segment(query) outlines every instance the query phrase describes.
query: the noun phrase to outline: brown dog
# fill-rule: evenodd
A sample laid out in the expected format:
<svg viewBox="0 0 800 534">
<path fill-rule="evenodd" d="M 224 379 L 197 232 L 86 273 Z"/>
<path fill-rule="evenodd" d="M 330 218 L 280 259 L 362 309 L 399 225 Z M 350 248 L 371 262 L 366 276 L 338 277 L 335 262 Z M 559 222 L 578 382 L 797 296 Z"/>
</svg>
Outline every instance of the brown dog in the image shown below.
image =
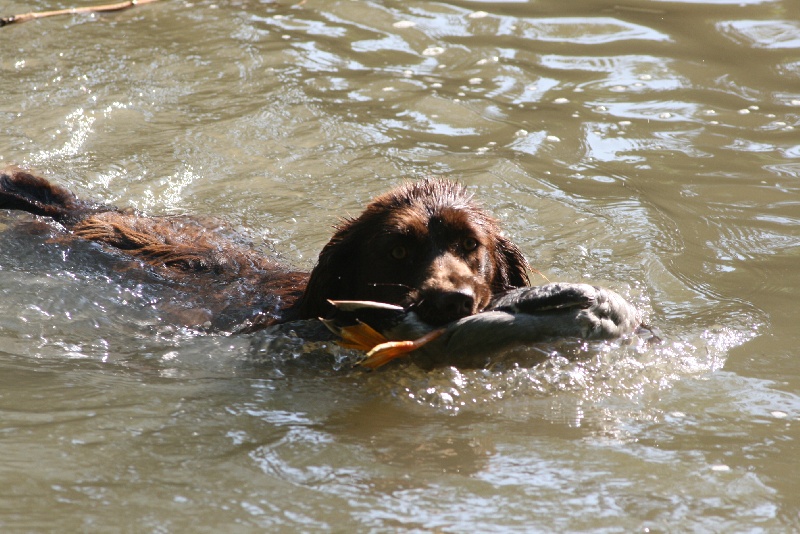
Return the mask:
<svg viewBox="0 0 800 534">
<path fill-rule="evenodd" d="M 130 211 L 77 199 L 71 192 L 23 170 L 0 172 L 0 209 L 16 209 L 52 218 L 64 226 L 75 236 L 101 244 L 155 268 L 162 276 L 195 289 L 212 316 L 231 308 L 252 310 L 240 319 L 249 330 L 287 321 L 325 316 L 330 310 L 329 300 L 371 300 L 397 304 L 416 311 L 420 318 L 435 326 L 483 311 L 494 293 L 528 285 L 528 265 L 519 249 L 501 234 L 497 221 L 479 207 L 462 185 L 442 179 L 430 179 L 404 185 L 374 199 L 357 218 L 344 220 L 321 252 L 318 263 L 310 275 L 290 269 L 224 237 L 196 219 L 184 217 L 144 217 Z"/>
</svg>

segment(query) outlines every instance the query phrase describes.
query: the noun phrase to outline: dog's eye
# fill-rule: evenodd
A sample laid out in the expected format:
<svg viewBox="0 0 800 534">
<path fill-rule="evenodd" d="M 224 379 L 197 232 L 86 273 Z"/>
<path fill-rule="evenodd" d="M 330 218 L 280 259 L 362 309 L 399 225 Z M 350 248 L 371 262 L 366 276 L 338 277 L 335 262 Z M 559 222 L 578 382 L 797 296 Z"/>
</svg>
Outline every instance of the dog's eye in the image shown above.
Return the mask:
<svg viewBox="0 0 800 534">
<path fill-rule="evenodd" d="M 402 260 L 406 258 L 408 254 L 406 247 L 402 246 L 397 246 L 392 249 L 391 254 L 392 258 L 396 260 Z"/>
<path fill-rule="evenodd" d="M 478 247 L 478 243 L 476 239 L 471 237 L 468 237 L 464 239 L 462 243 L 462 247 L 468 252 L 470 252 L 474 250 Z"/>
</svg>

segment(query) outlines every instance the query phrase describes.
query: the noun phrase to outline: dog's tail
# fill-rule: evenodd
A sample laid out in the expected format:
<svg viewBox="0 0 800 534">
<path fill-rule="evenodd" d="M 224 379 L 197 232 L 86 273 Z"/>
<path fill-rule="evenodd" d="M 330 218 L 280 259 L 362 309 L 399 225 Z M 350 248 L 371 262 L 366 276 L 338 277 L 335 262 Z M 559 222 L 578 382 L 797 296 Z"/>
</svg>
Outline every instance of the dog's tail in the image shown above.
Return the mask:
<svg viewBox="0 0 800 534">
<path fill-rule="evenodd" d="M 13 169 L 0 172 L 0 209 L 22 210 L 37 215 L 49 217 L 69 227 L 91 214 L 107 211 L 115 211 L 115 208 L 81 200 L 68 190 L 60 186 L 51 183 L 45 179 L 22 170 Z"/>
</svg>

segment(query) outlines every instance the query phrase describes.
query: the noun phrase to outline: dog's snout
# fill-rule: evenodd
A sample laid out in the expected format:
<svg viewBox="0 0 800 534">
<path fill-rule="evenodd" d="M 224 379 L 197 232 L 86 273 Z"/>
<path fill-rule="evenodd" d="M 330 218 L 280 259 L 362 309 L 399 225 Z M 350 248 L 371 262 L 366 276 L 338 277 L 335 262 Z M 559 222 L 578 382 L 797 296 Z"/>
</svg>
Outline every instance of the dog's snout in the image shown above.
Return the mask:
<svg viewBox="0 0 800 534">
<path fill-rule="evenodd" d="M 421 295 L 420 303 L 417 308 L 417 312 L 421 319 L 430 324 L 438 325 L 448 323 L 473 314 L 475 313 L 475 294 L 469 289 L 453 291 L 428 290 Z"/>
<path fill-rule="evenodd" d="M 444 315 L 459 318 L 472 314 L 475 298 L 471 291 L 456 291 L 445 293 L 439 296 L 438 308 Z"/>
</svg>

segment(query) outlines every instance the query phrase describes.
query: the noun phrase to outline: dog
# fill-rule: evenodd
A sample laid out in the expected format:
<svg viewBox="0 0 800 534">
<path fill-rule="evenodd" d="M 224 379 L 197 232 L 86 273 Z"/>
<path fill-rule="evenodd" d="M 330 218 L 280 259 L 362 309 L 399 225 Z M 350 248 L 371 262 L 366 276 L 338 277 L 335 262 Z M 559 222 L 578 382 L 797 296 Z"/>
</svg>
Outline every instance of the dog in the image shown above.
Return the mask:
<svg viewBox="0 0 800 534">
<path fill-rule="evenodd" d="M 68 230 L 67 238 L 79 238 L 100 244 L 105 250 L 136 261 L 136 265 L 151 269 L 167 280 L 192 289 L 207 313 L 203 316 L 219 329 L 250 331 L 280 323 L 324 317 L 333 309 L 329 300 L 366 300 L 395 304 L 416 312 L 422 320 L 434 326 L 445 324 L 483 311 L 494 294 L 529 285 L 529 265 L 519 248 L 502 234 L 498 221 L 480 207 L 463 185 L 446 179 L 433 178 L 407 183 L 373 199 L 359 217 L 343 219 L 334 229 L 334 235 L 323 248 L 311 274 L 294 270 L 222 235 L 214 225 L 194 217 L 145 217 L 137 212 L 80 199 L 66 189 L 27 171 L 15 169 L 0 173 L 0 209 L 21 210 L 55 220 Z"/>
</svg>

